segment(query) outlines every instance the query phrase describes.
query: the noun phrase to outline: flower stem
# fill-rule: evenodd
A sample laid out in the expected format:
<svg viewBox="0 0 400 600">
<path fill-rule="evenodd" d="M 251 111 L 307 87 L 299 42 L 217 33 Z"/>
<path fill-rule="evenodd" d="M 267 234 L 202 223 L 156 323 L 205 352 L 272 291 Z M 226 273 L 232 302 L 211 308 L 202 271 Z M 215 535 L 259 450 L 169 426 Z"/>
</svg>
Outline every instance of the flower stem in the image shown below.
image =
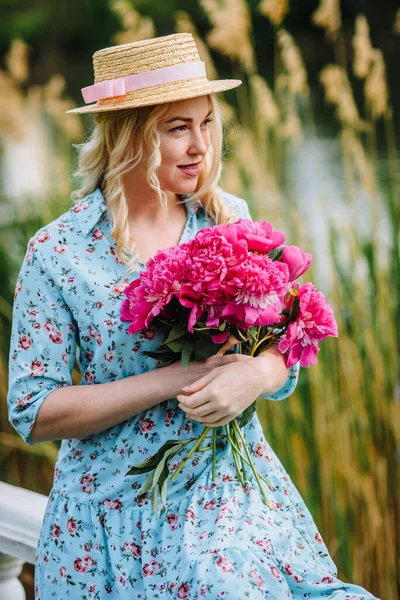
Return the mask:
<svg viewBox="0 0 400 600">
<path fill-rule="evenodd" d="M 240 454 L 240 456 L 244 481 L 245 480 L 246 482 L 246 477 L 245 460 L 243 455 L 241 451 Z M 233 427 L 232 429 L 232 436 L 234 439 L 236 446 L 241 450 L 241 445 L 239 441 L 237 436 L 236 431 Z"/>
<path fill-rule="evenodd" d="M 173 481 L 184 465 L 187 460 L 191 457 L 196 450 L 201 444 L 210 430 L 212 428 L 208 427 L 205 427 L 202 434 L 193 447 L 189 453 L 180 463 L 178 467 L 171 477 L 170 478 L 171 481 Z"/>
<path fill-rule="evenodd" d="M 244 486 L 245 488 L 245 483 L 242 472 L 241 472 L 237 457 L 237 453 L 235 449 L 235 443 L 233 439 L 232 438 L 232 434 L 233 430 L 231 428 L 229 423 L 227 427 L 229 433 L 228 435 L 228 439 L 231 444 L 232 448 L 232 454 L 235 465 L 238 478 L 243 488 Z"/>
<path fill-rule="evenodd" d="M 215 481 L 216 477 L 216 442 L 217 434 L 216 432 L 217 428 L 214 428 L 213 433 L 213 448 L 212 467 L 212 478 L 213 482 Z"/>
<path fill-rule="evenodd" d="M 265 341 L 269 339 L 271 340 L 269 344 L 263 349 L 265 350 L 271 346 L 275 339 L 278 339 L 279 336 L 275 335 L 268 334 L 263 338 L 262 339 L 257 341 L 252 347 L 250 352 L 250 356 L 254 356 L 256 351 L 261 344 Z"/>
<path fill-rule="evenodd" d="M 265 495 L 264 489 L 262 487 L 260 478 L 252 460 L 249 450 L 244 437 L 235 418 L 233 421 L 233 425 L 235 428 L 241 439 L 246 453 L 252 470 L 257 482 L 263 498 L 265 503 L 271 508 L 269 501 Z"/>
<path fill-rule="evenodd" d="M 235 443 L 231 440 L 231 443 L 233 447 L 234 447 L 236 451 L 240 456 L 242 460 L 243 461 L 250 466 L 251 466 L 250 462 L 244 457 L 241 451 Z M 265 476 L 260 473 L 259 472 L 259 477 L 265 482 L 271 491 L 273 491 L 274 488 L 273 487 L 269 482 Z"/>
<path fill-rule="evenodd" d="M 213 446 L 211 445 L 207 445 L 209 446 L 206 446 L 202 448 L 198 448 L 197 451 L 198 452 L 203 452 L 209 450 L 213 450 Z"/>
</svg>

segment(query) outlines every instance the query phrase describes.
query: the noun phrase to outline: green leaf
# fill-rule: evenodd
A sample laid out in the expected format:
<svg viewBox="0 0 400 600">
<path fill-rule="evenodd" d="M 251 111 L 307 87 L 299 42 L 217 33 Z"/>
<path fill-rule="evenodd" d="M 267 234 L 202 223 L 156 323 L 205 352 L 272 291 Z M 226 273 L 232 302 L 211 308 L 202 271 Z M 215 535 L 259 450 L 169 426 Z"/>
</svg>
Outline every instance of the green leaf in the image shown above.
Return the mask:
<svg viewBox="0 0 400 600">
<path fill-rule="evenodd" d="M 258 338 L 257 333 L 258 327 L 253 326 L 246 330 L 246 332 L 248 337 L 249 337 L 254 341 L 258 341 Z M 262 338 L 262 335 L 259 336 Z M 261 331 L 260 332 L 261 334 Z"/>
<path fill-rule="evenodd" d="M 169 468 L 169 461 L 167 461 L 165 465 L 159 480 L 159 488 L 164 509 L 165 507 L 166 509 L 167 498 L 167 494 L 168 478 L 170 473 Z"/>
<path fill-rule="evenodd" d="M 240 341 L 241 340 L 245 342 L 247 341 L 247 334 L 240 328 L 236 325 L 234 325 L 232 329 L 232 333 L 235 337 L 237 339 Z"/>
<path fill-rule="evenodd" d="M 169 345 L 169 342 L 172 342 L 184 336 L 187 332 L 188 331 L 186 327 L 184 328 L 173 328 L 170 332 L 167 339 L 164 341 L 165 345 Z"/>
<path fill-rule="evenodd" d="M 180 342 L 169 342 L 167 345 L 172 351 L 176 353 L 180 353 L 184 347 L 184 343 Z"/>
<path fill-rule="evenodd" d="M 185 344 L 182 350 L 182 362 L 185 372 L 186 372 L 193 353 L 194 345 L 192 342 Z"/>
<path fill-rule="evenodd" d="M 155 473 L 154 469 L 147 478 L 144 484 L 139 493 L 139 499 L 147 493 L 147 491 L 151 489 L 153 485 L 154 473 Z"/>
<path fill-rule="evenodd" d="M 158 490 L 157 486 L 154 486 L 153 488 L 151 500 L 153 510 L 157 517 L 158 499 Z"/>
<path fill-rule="evenodd" d="M 168 440 L 156 453 L 156 454 L 142 462 L 132 466 L 130 470 L 125 475 L 134 475 L 148 472 L 156 468 L 159 462 L 163 456 L 165 452 L 169 449 L 174 446 L 178 446 L 182 445 L 182 442 L 175 440 Z"/>
<path fill-rule="evenodd" d="M 251 420 L 256 410 L 256 402 L 253 402 L 252 404 L 243 411 L 239 424 L 239 427 L 242 428 Z"/>
<path fill-rule="evenodd" d="M 289 315 L 289 321 L 291 322 L 296 320 L 298 316 L 299 312 L 299 305 L 300 301 L 298 296 L 295 296 L 293 301 L 292 304 Z"/>
<path fill-rule="evenodd" d="M 157 358 L 157 359 L 169 356 L 169 355 L 173 355 L 173 353 L 170 349 L 166 348 L 160 349 L 153 351 L 142 351 L 142 355 L 143 354 L 152 358 Z"/>
<path fill-rule="evenodd" d="M 155 317 L 152 323 L 156 330 L 160 332 L 164 337 L 168 336 L 171 329 L 171 324 L 165 321 L 158 317 Z"/>
<path fill-rule="evenodd" d="M 192 360 L 200 361 L 205 360 L 210 357 L 215 355 L 218 350 L 222 345 L 217 344 L 209 337 L 204 337 L 199 340 L 195 345 L 193 351 Z"/>
<path fill-rule="evenodd" d="M 271 260 L 275 261 L 280 259 L 284 249 L 284 247 L 273 248 L 268 254 L 268 256 Z"/>
<path fill-rule="evenodd" d="M 153 482 L 153 486 L 157 486 L 162 471 L 166 463 L 168 458 L 171 454 L 175 454 L 180 448 L 177 449 L 176 447 L 170 447 L 164 454 L 162 458 L 158 464 L 155 470 Z M 179 443 L 182 445 L 182 442 Z"/>
</svg>

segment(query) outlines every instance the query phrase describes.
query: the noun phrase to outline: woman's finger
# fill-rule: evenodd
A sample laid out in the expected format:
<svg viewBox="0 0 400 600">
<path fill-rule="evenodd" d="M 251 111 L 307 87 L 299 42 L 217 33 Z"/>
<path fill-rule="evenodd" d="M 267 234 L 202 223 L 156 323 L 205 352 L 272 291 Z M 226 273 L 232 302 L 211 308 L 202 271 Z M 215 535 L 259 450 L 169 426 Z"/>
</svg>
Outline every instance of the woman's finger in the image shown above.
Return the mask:
<svg viewBox="0 0 400 600">
<path fill-rule="evenodd" d="M 211 423 L 221 418 L 221 413 L 217 411 L 214 410 L 206 415 L 199 417 L 197 417 L 194 419 L 200 421 L 203 425 L 207 425 L 208 427 L 209 423 Z"/>
<path fill-rule="evenodd" d="M 181 408 L 188 414 L 190 418 L 193 418 L 198 420 L 204 416 L 205 416 L 213 412 L 215 412 L 215 408 L 213 404 L 210 402 L 206 402 L 199 407 L 197 408 L 191 408 L 183 405 Z"/>
<path fill-rule="evenodd" d="M 215 373 L 212 372 L 214 371 L 210 371 L 209 373 L 192 383 L 182 388 L 182 392 L 183 391 L 187 394 L 192 394 L 202 389 L 211 381 L 215 378 Z"/>
<path fill-rule="evenodd" d="M 224 417 L 220 419 L 213 422 L 203 421 L 202 420 L 201 424 L 208 427 L 214 427 L 226 425 L 228 423 L 233 419 L 231 418 Z M 217 413 L 215 418 L 218 418 L 218 413 Z"/>
<path fill-rule="evenodd" d="M 220 413 L 215 413 L 217 412 L 213 411 L 211 413 L 204 415 L 200 416 L 194 415 L 190 413 L 185 413 L 185 417 L 188 419 L 195 421 L 201 422 L 208 418 L 212 419 L 210 420 L 212 421 L 220 417 L 221 417 Z"/>
</svg>

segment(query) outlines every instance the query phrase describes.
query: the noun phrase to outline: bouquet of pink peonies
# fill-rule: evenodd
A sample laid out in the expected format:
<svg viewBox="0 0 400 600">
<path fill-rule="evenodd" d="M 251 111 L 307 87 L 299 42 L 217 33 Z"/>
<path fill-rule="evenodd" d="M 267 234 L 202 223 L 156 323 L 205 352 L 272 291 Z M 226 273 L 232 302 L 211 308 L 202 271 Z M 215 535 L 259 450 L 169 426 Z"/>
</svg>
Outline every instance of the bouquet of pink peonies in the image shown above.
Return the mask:
<svg viewBox="0 0 400 600">
<path fill-rule="evenodd" d="M 317 362 L 318 343 L 328 336 L 338 336 L 337 327 L 331 306 L 312 283 L 300 284 L 296 281 L 309 267 L 312 257 L 296 246 L 286 246 L 284 233 L 273 231 L 270 223 L 241 219 L 235 223 L 202 229 L 189 242 L 157 252 L 146 264 L 146 270 L 123 291 L 127 297 L 122 304 L 120 314 L 122 321 L 130 321 L 128 333 L 133 334 L 152 326 L 163 335 L 163 342 L 156 351 L 142 353 L 160 361 L 162 367 L 181 359 L 186 371 L 190 360 L 204 360 L 217 353 L 229 338 L 237 340 L 240 353 L 256 356 L 275 343 L 284 357 L 287 368 L 300 361 L 300 366 L 307 367 Z M 159 492 L 165 508 L 166 502 L 170 460 L 187 444 L 194 441 L 194 446 L 172 475 L 171 480 L 175 478 L 185 463 L 208 437 L 211 427 L 205 427 L 199 439 L 168 440 L 155 455 L 132 467 L 128 474 L 150 473 L 138 497 L 143 497 L 152 489 L 152 507 L 157 512 Z M 261 482 L 271 487 L 267 479 L 256 470 L 241 430 L 253 417 L 256 406 L 255 400 L 243 413 L 223 427 L 213 427 L 212 444 L 209 448 L 213 451 L 213 479 L 215 479 L 216 441 L 218 437 L 225 437 L 231 445 L 238 478 L 245 488 L 245 464 L 250 467 L 259 486 L 264 502 L 269 504 Z M 222 428 L 226 434 L 219 433 Z"/>
</svg>

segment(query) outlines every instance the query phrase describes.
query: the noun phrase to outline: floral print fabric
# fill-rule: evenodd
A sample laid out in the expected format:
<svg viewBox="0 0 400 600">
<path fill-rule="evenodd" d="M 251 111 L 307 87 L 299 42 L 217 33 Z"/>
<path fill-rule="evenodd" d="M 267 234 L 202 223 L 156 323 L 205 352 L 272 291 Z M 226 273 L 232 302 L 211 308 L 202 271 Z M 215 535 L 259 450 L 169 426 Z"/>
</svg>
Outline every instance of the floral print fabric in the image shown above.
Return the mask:
<svg viewBox="0 0 400 600">
<path fill-rule="evenodd" d="M 274 486 L 267 492 L 274 508 L 265 507 L 256 484 L 249 473 L 244 490 L 236 480 L 231 450 L 224 441 L 220 439 L 216 481 L 211 480 L 211 452 L 197 452 L 169 487 L 166 511 L 153 514 L 150 496 L 138 501 L 138 494 L 147 475 L 126 476 L 131 466 L 154 454 L 167 439 L 197 437 L 203 429 L 201 423 L 186 418 L 173 397 L 105 431 L 79 439 L 62 439 L 37 551 L 35 575 L 36 598 L 100 600 L 104 598 L 154 600 L 165 596 L 189 600 L 245 597 L 252 599 L 313 598 L 358 599 L 375 598 L 361 587 L 341 582 L 329 553 L 302 498 L 265 437 L 256 413 L 243 430 L 256 466 Z M 33 444 L 30 435 L 42 402 L 55 388 L 72 384 L 71 374 L 76 356 L 82 377 L 81 386 L 103 383 L 155 369 L 158 362 L 141 354 L 142 350 L 154 350 L 160 343 L 159 334 L 152 330 L 132 336 L 127 334 L 127 323 L 118 319 L 125 284 L 120 281 L 126 269 L 117 256 L 115 243 L 110 235 L 112 223 L 101 190 L 97 189 L 56 220 L 39 230 L 31 239 L 16 283 L 9 364 L 9 384 L 8 401 L 10 422 L 27 444 Z M 187 219 L 180 243 L 192 238 L 200 229 L 214 225 L 200 203 L 186 204 Z M 299 365 L 292 366 L 287 383 L 275 394 L 264 398 L 277 401 L 289 396 L 297 384 Z M 245 200 L 224 192 L 224 200 L 239 218 L 251 218 Z M 176 455 L 176 465 L 186 452 Z M 134 277 L 146 266 L 141 263 Z"/>
</svg>

